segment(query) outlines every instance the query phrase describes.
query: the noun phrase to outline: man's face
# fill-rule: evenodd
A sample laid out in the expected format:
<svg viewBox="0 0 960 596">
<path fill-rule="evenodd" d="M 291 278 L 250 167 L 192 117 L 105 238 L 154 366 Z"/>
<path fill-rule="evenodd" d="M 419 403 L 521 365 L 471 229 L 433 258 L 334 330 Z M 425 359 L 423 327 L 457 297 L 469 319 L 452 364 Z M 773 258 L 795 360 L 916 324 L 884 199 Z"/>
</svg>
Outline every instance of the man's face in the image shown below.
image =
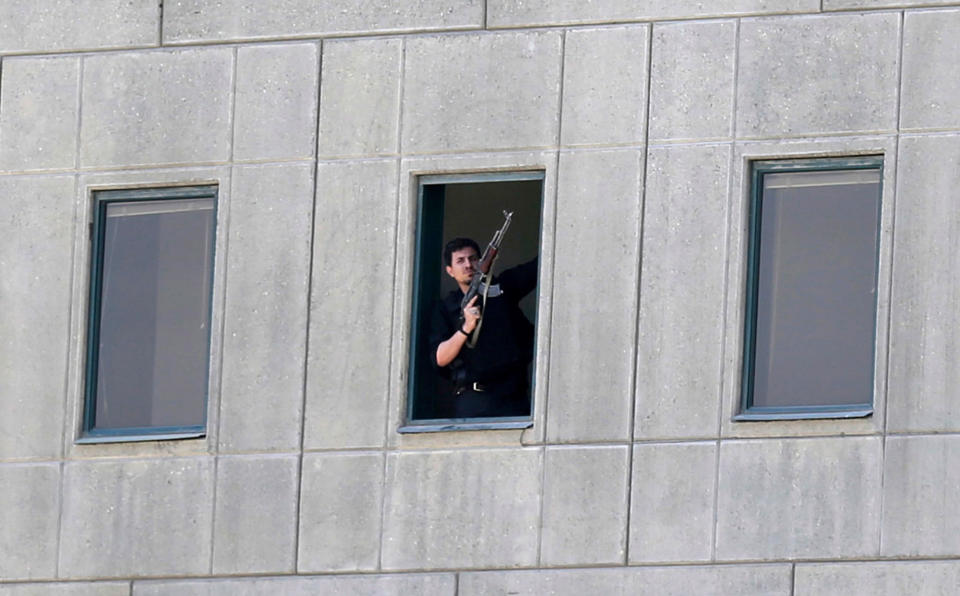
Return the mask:
<svg viewBox="0 0 960 596">
<path fill-rule="evenodd" d="M 469 284 L 475 272 L 479 257 L 477 251 L 472 247 L 466 247 L 452 253 L 451 258 L 451 265 L 446 266 L 446 272 L 460 285 Z"/>
</svg>

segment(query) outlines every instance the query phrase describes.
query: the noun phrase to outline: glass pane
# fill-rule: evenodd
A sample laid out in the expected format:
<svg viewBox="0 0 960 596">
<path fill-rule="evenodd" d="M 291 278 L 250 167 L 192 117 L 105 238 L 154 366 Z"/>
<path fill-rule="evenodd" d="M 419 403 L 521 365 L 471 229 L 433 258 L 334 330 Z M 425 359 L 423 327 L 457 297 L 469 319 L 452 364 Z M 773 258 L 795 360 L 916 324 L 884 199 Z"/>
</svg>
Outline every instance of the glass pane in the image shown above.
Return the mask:
<svg viewBox="0 0 960 596">
<path fill-rule="evenodd" d="M 764 175 L 762 193 L 754 371 L 753 406 L 783 407 L 862 404 L 872 402 L 880 191 L 880 171 L 874 170 L 800 172 Z"/>
<path fill-rule="evenodd" d="M 190 426 L 204 424 L 207 387 L 209 320 L 212 277 L 214 222 L 213 198 L 198 199 L 118 202 L 107 204 L 103 238 L 103 254 L 100 305 L 99 352 L 97 366 L 96 429 L 159 426 Z"/>
</svg>

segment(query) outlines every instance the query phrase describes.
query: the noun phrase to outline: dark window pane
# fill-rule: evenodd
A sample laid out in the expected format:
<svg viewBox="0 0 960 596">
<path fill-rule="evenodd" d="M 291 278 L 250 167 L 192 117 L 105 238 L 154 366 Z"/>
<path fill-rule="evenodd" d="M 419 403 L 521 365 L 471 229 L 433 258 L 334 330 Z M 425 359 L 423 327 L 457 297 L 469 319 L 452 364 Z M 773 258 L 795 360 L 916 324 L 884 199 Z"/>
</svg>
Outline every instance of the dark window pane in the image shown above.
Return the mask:
<svg viewBox="0 0 960 596">
<path fill-rule="evenodd" d="M 784 407 L 865 404 L 872 401 L 880 189 L 879 169 L 861 170 L 772 173 L 763 176 L 756 313 L 753 407 Z"/>
<path fill-rule="evenodd" d="M 100 321 L 97 369 L 95 424 L 97 429 L 199 425 L 204 423 L 207 386 L 209 321 L 214 221 L 213 198 L 181 200 L 113 202 L 107 204 L 103 230 L 103 254 L 100 296 Z"/>
</svg>

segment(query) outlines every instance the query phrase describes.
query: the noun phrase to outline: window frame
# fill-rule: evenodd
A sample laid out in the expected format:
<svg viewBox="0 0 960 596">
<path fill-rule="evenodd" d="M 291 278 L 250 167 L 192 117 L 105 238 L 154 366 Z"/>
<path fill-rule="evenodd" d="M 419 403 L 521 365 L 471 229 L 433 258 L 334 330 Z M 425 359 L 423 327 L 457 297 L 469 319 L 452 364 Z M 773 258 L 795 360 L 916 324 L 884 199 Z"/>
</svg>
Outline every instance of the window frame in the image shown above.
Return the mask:
<svg viewBox="0 0 960 596">
<path fill-rule="evenodd" d="M 759 159 L 750 162 L 750 193 L 748 209 L 747 236 L 746 287 L 744 311 L 738 412 L 732 417 L 734 421 L 790 420 L 864 418 L 873 415 L 876 400 L 877 344 L 880 309 L 880 279 L 883 237 L 883 217 L 884 155 L 877 154 L 863 156 L 771 159 Z M 759 281 L 760 240 L 763 194 L 763 178 L 766 174 L 783 173 L 846 171 L 852 170 L 877 170 L 879 175 L 876 242 L 873 266 L 879 290 L 874 294 L 872 346 L 871 397 L 870 402 L 843 404 L 788 406 L 753 406 L 753 399 Z"/>
<path fill-rule="evenodd" d="M 202 438 L 206 436 L 209 415 L 211 350 L 217 243 L 219 198 L 219 184 L 206 185 L 94 190 L 92 194 L 92 216 L 89 226 L 90 260 L 86 331 L 85 360 L 82 385 L 83 392 L 80 436 L 75 440 L 76 444 L 151 441 Z M 100 332 L 106 212 L 109 204 L 134 202 L 190 199 L 212 199 L 212 251 L 210 257 L 210 294 L 207 306 L 209 324 L 206 335 L 205 348 L 207 379 L 203 398 L 202 423 L 191 425 L 149 426 L 96 429 L 96 396 L 98 377 L 99 343 Z"/>
<path fill-rule="evenodd" d="M 456 184 L 539 181 L 540 185 L 538 230 L 541 236 L 543 232 L 544 195 L 546 183 L 546 173 L 543 169 L 489 172 L 416 175 L 417 192 L 414 237 L 409 353 L 406 364 L 408 373 L 403 393 L 404 401 L 401 424 L 397 430 L 401 434 L 427 433 L 466 430 L 474 431 L 485 430 L 527 429 L 533 427 L 536 380 L 537 329 L 540 317 L 539 296 L 542 282 L 540 271 L 534 293 L 538 296 L 536 314 L 534 321 L 533 372 L 530 390 L 530 413 L 526 416 L 487 417 L 472 419 L 438 418 L 421 418 L 416 420 L 413 416 L 418 372 L 422 356 L 417 349 L 423 340 L 421 330 L 422 311 L 432 303 L 435 298 L 422 296 L 421 288 L 423 276 L 428 273 L 428 265 L 443 247 L 442 238 L 436 247 L 426 242 L 424 231 L 435 226 L 438 222 L 432 220 L 425 206 L 425 187 Z M 477 239 L 483 251 L 489 238 Z M 542 255 L 542 243 L 538 237 L 538 256 Z M 442 224 L 443 216 L 442 212 L 438 219 Z"/>
</svg>

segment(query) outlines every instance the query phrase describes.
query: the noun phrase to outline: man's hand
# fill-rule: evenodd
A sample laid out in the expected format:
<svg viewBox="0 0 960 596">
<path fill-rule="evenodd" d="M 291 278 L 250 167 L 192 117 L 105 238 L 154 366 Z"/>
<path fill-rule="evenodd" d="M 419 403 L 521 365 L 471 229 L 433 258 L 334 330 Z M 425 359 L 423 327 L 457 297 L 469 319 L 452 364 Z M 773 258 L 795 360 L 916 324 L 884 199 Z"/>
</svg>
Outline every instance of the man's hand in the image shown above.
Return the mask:
<svg viewBox="0 0 960 596">
<path fill-rule="evenodd" d="M 462 328 L 467 334 L 472 333 L 481 317 L 480 309 L 475 305 L 479 296 L 474 296 L 467 304 L 463 311 L 464 322 Z"/>
</svg>

